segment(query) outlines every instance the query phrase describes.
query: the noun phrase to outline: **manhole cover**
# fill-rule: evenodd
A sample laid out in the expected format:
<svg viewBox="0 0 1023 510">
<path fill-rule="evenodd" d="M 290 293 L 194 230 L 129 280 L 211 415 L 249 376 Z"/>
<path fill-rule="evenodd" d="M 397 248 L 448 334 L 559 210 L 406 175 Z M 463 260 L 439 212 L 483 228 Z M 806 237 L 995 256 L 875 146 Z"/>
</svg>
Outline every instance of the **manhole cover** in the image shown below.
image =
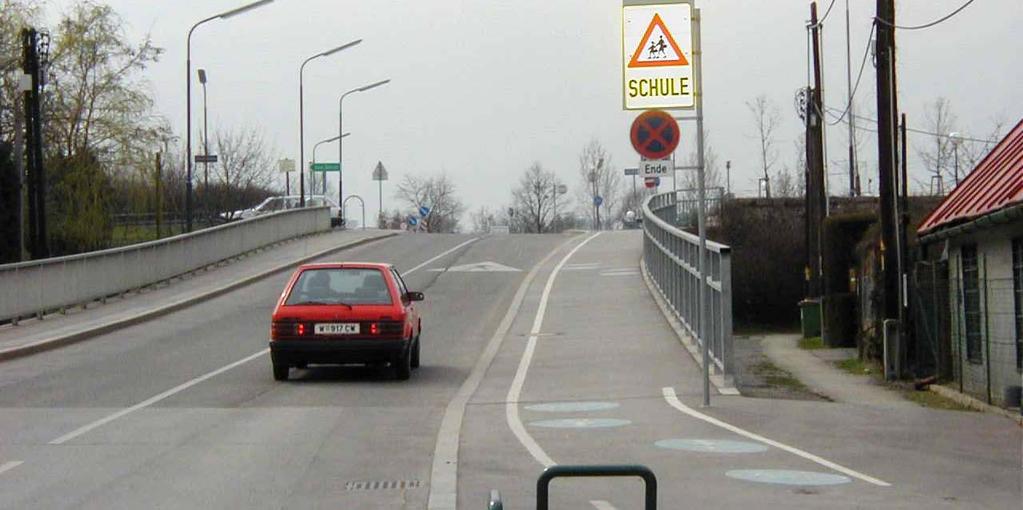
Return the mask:
<svg viewBox="0 0 1023 510">
<path fill-rule="evenodd" d="M 351 491 L 366 491 L 415 489 L 421 487 L 421 481 L 417 480 L 374 480 L 370 481 L 354 481 L 346 483 L 346 490 Z"/>
<path fill-rule="evenodd" d="M 726 476 L 737 479 L 761 483 L 803 486 L 817 486 L 836 485 L 850 483 L 851 479 L 844 476 L 827 473 L 801 471 L 765 469 L 761 470 L 734 470 L 726 472 Z"/>
<path fill-rule="evenodd" d="M 764 445 L 759 443 L 728 440 L 704 439 L 669 439 L 657 441 L 655 445 L 661 448 L 696 452 L 715 453 L 755 453 L 767 451 L 768 448 Z"/>
<path fill-rule="evenodd" d="M 538 427 L 553 428 L 597 428 L 618 427 L 630 424 L 630 420 L 602 418 L 600 419 L 566 419 L 544 420 L 531 422 L 530 425 Z"/>
<path fill-rule="evenodd" d="M 545 412 L 578 412 L 595 411 L 613 409 L 619 407 L 619 403 L 609 402 L 555 402 L 551 403 L 536 404 L 525 406 L 526 410 Z"/>
</svg>

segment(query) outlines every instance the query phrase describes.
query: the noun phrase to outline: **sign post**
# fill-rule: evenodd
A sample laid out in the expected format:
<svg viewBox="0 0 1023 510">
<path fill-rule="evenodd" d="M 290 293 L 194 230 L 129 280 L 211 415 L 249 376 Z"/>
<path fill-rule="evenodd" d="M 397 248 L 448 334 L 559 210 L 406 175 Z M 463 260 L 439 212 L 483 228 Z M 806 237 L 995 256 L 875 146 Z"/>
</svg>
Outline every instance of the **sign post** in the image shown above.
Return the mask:
<svg viewBox="0 0 1023 510">
<path fill-rule="evenodd" d="M 378 224 L 383 223 L 384 213 L 382 195 L 382 182 L 388 180 L 388 172 L 379 160 L 377 165 L 373 171 L 372 175 L 372 179 L 378 182 L 378 197 L 379 201 Z"/>
<path fill-rule="evenodd" d="M 710 406 L 709 377 L 709 345 L 708 288 L 705 280 L 707 268 L 705 166 L 703 118 L 702 57 L 700 34 L 700 10 L 693 7 L 694 0 L 623 0 L 623 107 L 627 110 L 658 108 L 695 110 L 695 116 L 676 117 L 681 120 L 692 120 L 696 121 L 697 157 L 696 165 L 698 186 L 699 274 L 703 275 L 697 299 L 699 314 L 697 333 L 702 346 L 703 376 L 703 406 Z M 659 159 L 671 156 L 671 173 L 675 182 L 674 148 L 656 156 L 651 156 L 644 151 L 659 153 L 657 141 L 668 142 L 660 133 L 662 127 L 648 122 L 646 126 L 654 131 L 652 137 L 638 140 L 645 150 L 636 150 L 647 159 Z M 637 141 L 636 122 L 632 134 L 634 148 Z M 675 201 L 677 209 L 677 183 Z"/>
<path fill-rule="evenodd" d="M 286 180 L 286 195 L 290 195 L 290 173 L 295 171 L 295 160 L 286 158 L 279 160 L 278 164 L 278 168 L 279 172 L 284 173 Z"/>
<path fill-rule="evenodd" d="M 341 171 L 339 163 L 319 163 L 311 162 L 309 165 L 309 170 L 313 172 L 339 172 Z"/>
</svg>

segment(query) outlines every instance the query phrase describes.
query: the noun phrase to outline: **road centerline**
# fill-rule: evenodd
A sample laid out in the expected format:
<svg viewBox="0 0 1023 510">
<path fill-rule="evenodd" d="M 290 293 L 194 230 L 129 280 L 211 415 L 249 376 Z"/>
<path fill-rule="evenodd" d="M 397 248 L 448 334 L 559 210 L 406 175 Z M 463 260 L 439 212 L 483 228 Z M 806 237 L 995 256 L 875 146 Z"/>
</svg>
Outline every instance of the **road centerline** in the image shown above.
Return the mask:
<svg viewBox="0 0 1023 510">
<path fill-rule="evenodd" d="M 17 460 L 13 460 L 15 461 L 10 461 L 0 464 L 0 474 L 7 472 L 23 464 L 23 461 Z"/>
</svg>

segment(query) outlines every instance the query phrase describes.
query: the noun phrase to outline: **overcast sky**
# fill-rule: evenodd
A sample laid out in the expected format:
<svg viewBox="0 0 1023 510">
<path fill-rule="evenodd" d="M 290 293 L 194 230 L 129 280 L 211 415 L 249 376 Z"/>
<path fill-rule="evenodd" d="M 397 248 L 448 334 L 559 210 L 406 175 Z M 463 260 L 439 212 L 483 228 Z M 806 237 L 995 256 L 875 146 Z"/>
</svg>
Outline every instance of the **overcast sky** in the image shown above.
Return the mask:
<svg viewBox="0 0 1023 510">
<path fill-rule="evenodd" d="M 369 176 L 378 159 L 389 169 L 392 179 L 384 188 L 385 207 L 393 206 L 392 187 L 406 173 L 426 174 L 444 171 L 455 180 L 468 207 L 505 206 L 522 171 L 535 160 L 555 172 L 573 188 L 580 187 L 577 156 L 584 144 L 595 137 L 609 149 L 618 168 L 635 165 L 638 158 L 628 142 L 627 130 L 636 113 L 621 110 L 621 0 L 277 0 L 273 4 L 232 19 L 207 23 L 193 35 L 193 68 L 207 69 L 211 126 L 259 126 L 283 156 L 298 159 L 298 67 L 304 58 L 354 39 L 365 39 L 362 45 L 309 64 L 306 69 L 306 160 L 315 141 L 337 135 L 337 99 L 341 92 L 385 78 L 394 80 L 390 85 L 345 99 L 345 128 L 353 133 L 345 142 L 346 191 L 366 196 L 369 217 L 377 211 L 376 187 Z M 722 160 L 733 161 L 732 189 L 739 194 L 755 194 L 758 159 L 751 118 L 744 102 L 764 93 L 777 105 L 783 122 L 777 140 L 783 164 L 793 165 L 801 125 L 792 105 L 795 91 L 806 84 L 808 0 L 702 0 L 706 122 L 712 146 Z M 898 33 L 900 109 L 909 115 L 911 126 L 923 127 L 924 105 L 942 95 L 950 99 L 963 134 L 986 134 L 997 117 L 1012 127 L 1023 115 L 1023 61 L 1020 31 L 1023 19 L 1022 0 L 978 0 L 956 17 L 931 29 Z M 185 38 L 189 27 L 199 19 L 244 4 L 248 0 L 108 0 L 124 19 L 126 33 L 135 40 L 147 32 L 166 53 L 146 74 L 159 108 L 179 134 L 184 132 Z M 826 105 L 845 108 L 846 80 L 844 0 L 838 0 L 824 27 Z M 898 2 L 898 22 L 909 26 L 930 21 L 958 7 L 964 0 L 905 0 Z M 863 55 L 875 4 L 874 0 L 851 0 L 853 73 Z M 828 130 L 833 191 L 845 192 L 846 129 L 841 124 Z M 874 74 L 869 62 L 858 96 L 858 113 L 874 116 Z M 876 173 L 874 134 L 862 132 L 868 139 L 859 156 Z M 319 149 L 318 160 L 337 161 L 336 145 Z M 74 2 L 51 1 L 51 18 Z M 201 91 L 194 87 L 193 112 L 201 112 Z M 821 0 L 822 13 L 831 1 Z"/>
</svg>

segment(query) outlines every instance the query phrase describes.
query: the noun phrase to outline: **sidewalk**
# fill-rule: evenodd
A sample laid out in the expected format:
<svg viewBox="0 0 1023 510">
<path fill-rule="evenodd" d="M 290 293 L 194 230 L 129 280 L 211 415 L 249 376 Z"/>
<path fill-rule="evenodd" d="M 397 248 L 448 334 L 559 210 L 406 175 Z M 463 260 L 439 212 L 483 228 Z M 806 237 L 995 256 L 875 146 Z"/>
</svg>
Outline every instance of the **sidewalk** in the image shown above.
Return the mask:
<svg viewBox="0 0 1023 510">
<path fill-rule="evenodd" d="M 832 363 L 846 358 L 841 349 L 802 350 L 798 346 L 799 335 L 766 335 L 762 341 L 765 355 L 776 365 L 787 371 L 813 391 L 837 402 L 866 405 L 896 407 L 918 407 L 912 402 L 908 401 L 896 392 L 884 388 L 874 383 L 870 378 L 856 376 L 843 372 Z"/>
<path fill-rule="evenodd" d="M 339 250 L 395 235 L 395 232 L 378 230 L 354 231 L 337 230 L 322 234 L 302 237 L 260 249 L 203 269 L 124 294 L 120 297 L 73 308 L 38 319 L 24 320 L 15 325 L 0 326 L 0 361 L 23 356 L 73 343 L 142 321 L 151 319 L 217 296 L 308 260 L 317 258 Z"/>
</svg>

